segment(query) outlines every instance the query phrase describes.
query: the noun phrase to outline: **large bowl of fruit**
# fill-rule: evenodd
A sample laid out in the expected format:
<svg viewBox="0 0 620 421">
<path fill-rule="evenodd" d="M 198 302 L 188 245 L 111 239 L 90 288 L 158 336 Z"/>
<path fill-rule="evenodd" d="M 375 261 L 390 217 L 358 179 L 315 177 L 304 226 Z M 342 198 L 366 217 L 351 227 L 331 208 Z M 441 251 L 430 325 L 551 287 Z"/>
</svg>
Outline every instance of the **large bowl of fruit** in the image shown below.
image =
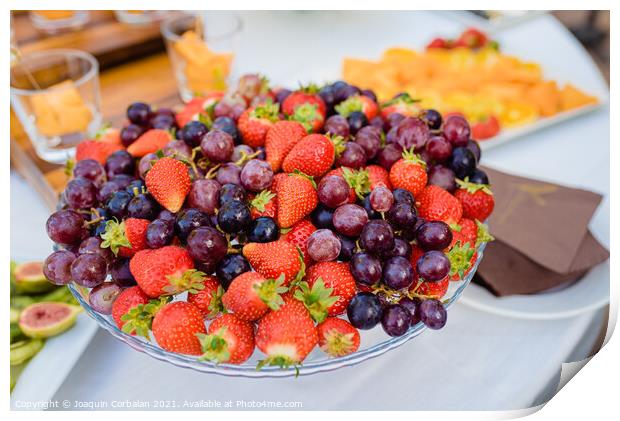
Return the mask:
<svg viewBox="0 0 620 421">
<path fill-rule="evenodd" d="M 396 348 L 427 329 L 440 330 L 447 322 L 447 309 L 457 300 L 474 275 L 490 236 L 484 223 L 495 205 L 486 174 L 477 167 L 481 152 L 466 120 L 460 115 L 443 116 L 431 109 L 410 116 L 390 103 L 378 104 L 373 93 L 342 82 L 290 90 L 270 87 L 259 75 L 245 75 L 235 90 L 196 98 L 175 111 L 137 102 L 127 108 L 128 123 L 120 130 L 108 128 L 78 146 L 70 180 L 60 198 L 58 210 L 49 217 L 45 229 L 57 246 L 44 263 L 45 276 L 54 284 L 67 284 L 84 309 L 107 331 L 130 346 L 153 357 L 182 367 L 230 376 L 282 377 L 323 372 L 358 363 Z"/>
</svg>

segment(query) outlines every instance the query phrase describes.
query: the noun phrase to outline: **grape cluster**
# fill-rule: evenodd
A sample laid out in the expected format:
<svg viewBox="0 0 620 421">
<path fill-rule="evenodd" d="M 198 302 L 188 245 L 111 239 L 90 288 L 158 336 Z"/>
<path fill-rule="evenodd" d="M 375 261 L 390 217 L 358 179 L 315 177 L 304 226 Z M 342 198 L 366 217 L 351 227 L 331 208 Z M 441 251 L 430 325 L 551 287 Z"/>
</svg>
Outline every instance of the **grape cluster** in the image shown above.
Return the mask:
<svg viewBox="0 0 620 421">
<path fill-rule="evenodd" d="M 73 169 L 73 177 L 61 195 L 57 211 L 50 216 L 46 225 L 48 235 L 56 244 L 55 251 L 45 260 L 44 271 L 50 282 L 61 285 L 73 282 L 91 289 L 89 300 L 94 310 L 110 315 L 113 300 L 123 289 L 137 284 L 129 267 L 130 256 L 117 253 L 102 244 L 112 225 L 134 218 L 146 220 L 145 247 L 155 250 L 174 243 L 186 248 L 200 271 L 215 275 L 225 290 L 238 275 L 253 269 L 247 259 L 239 253 L 240 247 L 248 242 L 264 243 L 279 240 L 281 231 L 273 215 L 255 215 L 250 204 L 259 193 L 272 188 L 274 173 L 261 146 L 253 148 L 244 143 L 237 122 L 246 109 L 270 100 L 281 105 L 292 91 L 285 89 L 247 91 L 256 75 L 247 75 L 244 85 L 246 90 L 226 94 L 200 116 L 179 127 L 176 112 L 166 108 L 155 108 L 141 102 L 132 103 L 127 110 L 128 123 L 120 132 L 121 145 L 128 147 L 150 128 L 164 129 L 173 133 L 173 139 L 163 149 L 136 159 L 125 150 L 114 152 L 101 164 L 93 159 L 80 160 Z M 418 293 L 420 284 L 442 282 L 451 276 L 451 263 L 445 252 L 451 246 L 454 231 L 445 222 L 420 218 L 414 194 L 404 188 L 392 188 L 388 178 L 374 180 L 367 167 L 383 168 L 387 174 L 405 151 L 415 151 L 426 164 L 429 185 L 436 185 L 452 193 L 457 189 L 457 180 L 468 178 L 471 183 L 488 184 L 488 176 L 476 166 L 480 159 L 480 147 L 471 137 L 469 125 L 461 115 L 443 116 L 435 110 L 378 112 L 370 118 L 360 109 L 343 114 L 338 112 L 339 104 L 354 96 L 363 96 L 378 104 L 373 92 L 338 81 L 322 87 L 317 93 L 326 105 L 326 116 L 321 132 L 346 139 L 343 149 L 335 159 L 332 171 L 315 180 L 319 204 L 308 218 L 316 228 L 306 242 L 308 259 L 305 264 L 334 261 L 347 262 L 357 285 L 357 293 L 348 304 L 346 313 L 351 324 L 358 329 L 369 329 L 380 323 L 387 335 L 400 336 L 420 321 L 433 330 L 445 326 L 447 313 L 439 298 Z M 174 214 L 162 207 L 146 188 L 144 178 L 155 162 L 165 156 L 180 160 L 188 165 L 192 181 L 190 190 L 180 211 Z"/>
</svg>

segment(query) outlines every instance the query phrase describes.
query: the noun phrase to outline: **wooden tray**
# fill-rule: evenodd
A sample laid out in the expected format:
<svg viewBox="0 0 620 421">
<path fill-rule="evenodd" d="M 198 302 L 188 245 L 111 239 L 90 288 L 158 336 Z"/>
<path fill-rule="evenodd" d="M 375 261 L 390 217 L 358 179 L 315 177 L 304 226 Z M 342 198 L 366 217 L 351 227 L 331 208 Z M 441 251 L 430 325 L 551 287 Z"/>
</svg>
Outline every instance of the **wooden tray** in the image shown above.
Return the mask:
<svg viewBox="0 0 620 421">
<path fill-rule="evenodd" d="M 82 29 L 50 35 L 41 32 L 34 28 L 27 12 L 13 12 L 12 20 L 13 40 L 23 53 L 60 48 L 70 48 L 89 52 L 97 58 L 100 64 L 100 68 L 104 70 L 127 61 L 163 51 L 165 47 L 160 31 L 160 23 L 137 25 L 130 25 L 119 22 L 112 11 L 90 11 L 90 20 Z"/>
<path fill-rule="evenodd" d="M 172 71 L 167 55 L 163 53 L 135 61 L 103 72 L 100 76 L 100 80 L 102 103 L 102 112 L 105 120 L 120 128 L 125 120 L 125 111 L 130 102 L 143 101 L 153 105 L 171 107 L 181 103 Z M 63 190 L 68 178 L 64 173 L 64 167 L 60 165 L 50 164 L 38 158 L 29 139 L 16 116 L 11 111 L 11 146 L 10 151 L 12 167 L 34 187 L 49 207 L 54 208 L 58 197 L 58 193 Z"/>
</svg>

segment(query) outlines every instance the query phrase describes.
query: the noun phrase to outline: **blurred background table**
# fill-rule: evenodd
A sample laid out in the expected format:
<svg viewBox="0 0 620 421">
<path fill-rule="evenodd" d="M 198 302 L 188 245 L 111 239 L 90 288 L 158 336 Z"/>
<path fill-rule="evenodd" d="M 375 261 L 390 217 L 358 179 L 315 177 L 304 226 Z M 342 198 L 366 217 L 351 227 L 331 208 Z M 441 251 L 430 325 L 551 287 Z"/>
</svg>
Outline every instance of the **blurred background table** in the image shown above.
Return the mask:
<svg viewBox="0 0 620 421">
<path fill-rule="evenodd" d="M 554 394 L 563 363 L 583 359 L 595 348 L 606 320 L 606 309 L 568 319 L 542 321 L 511 319 L 477 311 L 459 303 L 451 310 L 447 326 L 440 332 L 428 332 L 386 355 L 354 367 L 320 375 L 287 380 L 225 378 L 188 371 L 154 360 L 131 349 L 100 330 L 54 397 L 59 400 L 111 400 L 176 401 L 177 407 L 187 400 L 212 400 L 299 401 L 305 409 L 517 409 L 543 402 Z M 244 29 L 236 64 L 241 73 L 257 71 L 268 75 L 273 82 L 295 86 L 297 81 L 324 81 L 338 77 L 343 56 L 376 58 L 387 46 L 400 45 L 421 48 L 432 36 L 455 34 L 464 29 L 463 25 L 438 13 L 301 12 L 243 12 Z M 594 190 L 606 196 L 591 225 L 592 232 L 609 247 L 609 107 L 492 150 L 482 158 L 485 165 L 526 176 Z M 583 88 L 596 92 L 608 90 L 594 62 L 567 29 L 551 15 L 543 15 L 495 34 L 505 52 L 541 63 L 547 75 L 559 81 L 570 81 Z M 130 101 L 141 100 L 159 105 L 173 105 L 179 101 L 166 54 L 162 52 L 107 69 L 100 74 L 104 117 L 117 124 L 122 122 L 125 108 Z M 44 200 L 39 203 L 26 199 L 31 188 L 15 173 L 11 173 L 11 256 L 44 259 L 51 247 L 43 229 L 47 213 Z M 52 169 L 51 183 L 65 183 L 60 169 Z M 13 119 L 11 132 L 15 139 L 24 139 Z"/>
</svg>

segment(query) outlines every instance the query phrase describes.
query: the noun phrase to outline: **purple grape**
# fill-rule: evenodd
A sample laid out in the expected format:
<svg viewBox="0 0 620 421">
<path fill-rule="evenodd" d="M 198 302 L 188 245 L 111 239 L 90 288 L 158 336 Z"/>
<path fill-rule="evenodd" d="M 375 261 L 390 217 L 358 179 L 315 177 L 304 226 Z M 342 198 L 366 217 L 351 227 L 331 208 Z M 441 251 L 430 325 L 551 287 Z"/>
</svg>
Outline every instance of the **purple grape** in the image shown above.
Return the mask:
<svg viewBox="0 0 620 421">
<path fill-rule="evenodd" d="M 369 124 L 370 125 L 366 127 L 374 127 L 380 130 L 383 130 L 385 123 L 383 119 L 380 115 L 377 115 L 370 120 Z"/>
<path fill-rule="evenodd" d="M 379 298 L 373 294 L 368 292 L 360 292 L 351 299 L 347 308 L 347 315 L 351 324 L 358 329 L 367 330 L 372 328 L 378 324 L 381 320 L 382 308 Z"/>
<path fill-rule="evenodd" d="M 334 211 L 331 209 L 321 204 L 319 204 L 311 214 L 311 220 L 314 226 L 318 228 L 322 228 L 329 229 L 333 228 L 332 220 Z"/>
<path fill-rule="evenodd" d="M 144 129 L 138 125 L 131 123 L 125 127 L 121 129 L 120 134 L 121 143 L 126 147 L 130 146 L 133 143 L 144 133 Z"/>
<path fill-rule="evenodd" d="M 443 328 L 447 321 L 447 311 L 440 301 L 435 299 L 426 299 L 420 304 L 419 309 L 421 321 L 429 328 L 435 330 Z"/>
<path fill-rule="evenodd" d="M 413 283 L 414 277 L 414 273 L 413 268 L 409 260 L 401 256 L 397 256 L 389 259 L 385 262 L 382 271 L 382 280 L 384 284 L 393 289 L 397 290 L 407 288 Z"/>
<path fill-rule="evenodd" d="M 347 118 L 350 133 L 354 135 L 364 126 L 368 125 L 368 120 L 366 116 L 363 112 L 359 111 L 354 111 L 349 114 Z"/>
<path fill-rule="evenodd" d="M 97 254 L 90 253 L 80 255 L 75 259 L 71 265 L 71 274 L 73 281 L 80 285 L 88 288 L 92 288 L 100 284 L 104 281 L 107 274 L 107 264 L 104 258 Z"/>
<path fill-rule="evenodd" d="M 67 203 L 72 209 L 88 209 L 97 205 L 97 190 L 92 181 L 82 177 L 78 177 L 69 182 L 64 192 L 64 196 Z"/>
<path fill-rule="evenodd" d="M 397 203 L 406 203 L 411 206 L 415 206 L 415 200 L 413 194 L 407 190 L 401 188 L 397 188 L 392 191 L 392 193 L 394 198 L 394 202 Z"/>
<path fill-rule="evenodd" d="M 104 168 L 98 161 L 91 159 L 86 159 L 77 162 L 74 167 L 73 172 L 74 177 L 79 178 L 81 177 L 89 180 L 95 184 L 98 187 L 102 186 L 105 181 L 106 177 Z"/>
<path fill-rule="evenodd" d="M 199 146 L 204 136 L 207 134 L 208 130 L 207 126 L 201 122 L 197 121 L 189 121 L 183 128 L 183 140 L 190 148 L 194 148 Z"/>
<path fill-rule="evenodd" d="M 158 202 L 149 194 L 139 194 L 131 199 L 127 206 L 127 213 L 128 217 L 141 219 L 152 220 L 157 216 L 160 210 L 160 206 Z"/>
<path fill-rule="evenodd" d="M 341 247 L 340 241 L 330 229 L 318 229 L 310 235 L 307 241 L 307 248 L 309 256 L 316 262 L 321 262 L 332 261 L 336 259 L 340 253 Z"/>
<path fill-rule="evenodd" d="M 362 252 L 353 254 L 351 258 L 350 265 L 351 274 L 358 283 L 369 286 L 377 283 L 381 280 L 382 274 L 382 266 L 380 260 L 376 257 L 370 254 Z"/>
<path fill-rule="evenodd" d="M 240 185 L 240 178 L 241 168 L 233 163 L 223 163 L 217 171 L 215 179 L 222 185 L 230 183 Z"/>
<path fill-rule="evenodd" d="M 338 260 L 346 262 L 350 261 L 356 249 L 356 244 L 355 239 L 345 236 L 341 234 L 337 234 L 341 244 L 341 250 L 339 255 Z"/>
<path fill-rule="evenodd" d="M 166 209 L 164 209 L 159 212 L 157 219 L 161 219 L 168 222 L 174 223 L 176 219 L 176 215 Z"/>
<path fill-rule="evenodd" d="M 146 191 L 146 186 L 144 181 L 140 179 L 135 179 L 129 183 L 125 189 L 126 191 L 135 195 L 141 194 L 142 193 Z"/>
<path fill-rule="evenodd" d="M 377 156 L 377 164 L 389 171 L 395 162 L 396 162 L 402 158 L 402 148 L 398 144 L 392 143 L 388 143 L 384 148 L 380 150 Z"/>
<path fill-rule="evenodd" d="M 112 181 L 107 181 L 109 182 L 105 182 L 98 192 L 97 195 L 97 199 L 101 202 L 106 202 L 110 198 L 112 194 L 123 189 L 116 183 Z"/>
<path fill-rule="evenodd" d="M 443 252 L 436 250 L 430 250 L 432 251 L 425 252 L 418 260 L 416 264 L 416 268 L 418 275 L 426 281 L 433 282 L 439 281 L 445 278 L 450 273 L 450 261 Z"/>
<path fill-rule="evenodd" d="M 442 118 L 441 114 L 437 111 L 433 109 L 427 109 L 422 112 L 420 117 L 427 125 L 431 130 L 436 130 L 440 129 L 442 122 Z"/>
<path fill-rule="evenodd" d="M 369 198 L 370 204 L 373 210 L 380 212 L 387 212 L 392 206 L 394 202 L 394 198 L 392 193 L 387 187 L 383 186 L 378 186 L 370 193 Z"/>
<path fill-rule="evenodd" d="M 88 236 L 88 231 L 85 226 L 85 220 L 79 213 L 73 210 L 62 210 L 53 213 L 46 221 L 46 230 L 50 239 L 56 243 L 71 245 L 76 244 Z"/>
<path fill-rule="evenodd" d="M 227 254 L 228 246 L 227 240 L 221 232 L 214 228 L 208 227 L 201 227 L 193 230 L 189 235 L 187 239 L 187 247 L 190 254 L 194 259 L 202 262 L 213 263 L 217 263 Z"/>
<path fill-rule="evenodd" d="M 467 143 L 466 147 L 474 154 L 477 163 L 480 163 L 481 155 L 481 149 L 479 143 L 475 140 L 470 139 Z"/>
<path fill-rule="evenodd" d="M 332 222 L 337 232 L 346 236 L 355 237 L 359 236 L 369 219 L 367 214 L 364 208 L 355 204 L 346 204 L 337 208 L 334 212 Z"/>
<path fill-rule="evenodd" d="M 350 85 L 345 85 L 341 87 L 337 87 L 334 83 L 335 95 L 335 104 L 339 103 L 354 95 L 359 95 L 361 91 L 358 87 Z"/>
<path fill-rule="evenodd" d="M 111 217 L 115 217 L 120 220 L 126 216 L 128 204 L 132 200 L 134 196 L 126 191 L 122 190 L 112 194 L 106 203 L 106 208 Z"/>
<path fill-rule="evenodd" d="M 133 176 L 126 174 L 119 174 L 112 177 L 111 181 L 115 182 L 122 189 L 127 189 L 135 179 Z M 133 191 L 129 190 L 127 190 L 131 193 L 133 193 Z"/>
<path fill-rule="evenodd" d="M 266 216 L 261 216 L 253 220 L 247 231 L 247 239 L 251 242 L 263 243 L 270 242 L 277 240 L 279 236 L 279 229 L 274 219 Z"/>
<path fill-rule="evenodd" d="M 347 182 L 341 176 L 331 176 L 323 177 L 319 183 L 317 189 L 319 201 L 330 208 L 336 208 L 348 202 L 350 192 L 350 188 Z"/>
<path fill-rule="evenodd" d="M 170 244 L 174 236 L 174 225 L 171 221 L 167 221 L 162 219 L 156 219 L 148 224 L 146 232 L 146 243 L 149 248 L 155 249 L 163 247 Z"/>
<path fill-rule="evenodd" d="M 291 90 L 284 88 L 280 89 L 279 89 L 276 94 L 276 102 L 280 104 L 282 104 L 284 101 L 292 92 Z"/>
<path fill-rule="evenodd" d="M 398 124 L 396 135 L 396 143 L 402 148 L 406 150 L 414 148 L 416 152 L 422 151 L 430 137 L 430 131 L 428 127 L 421 119 L 413 117 L 407 117 Z"/>
<path fill-rule="evenodd" d="M 176 120 L 174 115 L 162 114 L 158 114 L 150 119 L 150 126 L 155 129 L 168 130 L 172 130 L 170 129 L 176 128 Z"/>
<path fill-rule="evenodd" d="M 192 149 L 182 140 L 173 140 L 164 147 L 162 151 L 164 156 L 184 160 L 190 160 L 192 156 Z"/>
<path fill-rule="evenodd" d="M 147 172 L 159 158 L 158 157 L 155 153 L 149 153 L 141 158 L 138 165 L 138 172 L 141 179 L 145 178 Z"/>
<path fill-rule="evenodd" d="M 416 236 L 418 245 L 425 251 L 434 250 L 442 250 L 446 248 L 451 244 L 453 235 L 451 229 L 445 222 L 439 221 L 427 221 L 417 229 Z"/>
<path fill-rule="evenodd" d="M 265 161 L 257 159 L 250 159 L 243 168 L 240 174 L 240 178 L 241 184 L 244 188 L 253 192 L 259 192 L 270 187 L 272 183 L 274 175 L 270 165 Z"/>
<path fill-rule="evenodd" d="M 354 142 L 359 145 L 364 149 L 367 159 L 370 160 L 374 159 L 377 155 L 379 151 L 381 144 L 381 130 L 373 126 L 366 126 L 359 130 L 356 135 Z"/>
<path fill-rule="evenodd" d="M 449 166 L 454 172 L 457 178 L 462 179 L 472 175 L 475 169 L 476 165 L 476 160 L 474 154 L 468 148 L 464 147 L 458 147 L 453 150 L 453 154 L 449 162 Z"/>
<path fill-rule="evenodd" d="M 245 161 L 247 157 L 247 156 L 253 155 L 254 151 L 250 146 L 244 144 L 240 144 L 240 145 L 235 146 L 233 153 L 230 159 L 230 161 L 235 162 Z"/>
<path fill-rule="evenodd" d="M 457 186 L 454 171 L 447 167 L 438 165 L 431 168 L 428 173 L 428 184 L 438 186 L 452 193 L 456 190 Z"/>
<path fill-rule="evenodd" d="M 111 154 L 107 159 L 105 165 L 106 173 L 109 180 L 116 175 L 121 174 L 133 174 L 135 170 L 135 164 L 134 159 L 127 151 L 123 150 L 119 150 Z"/>
<path fill-rule="evenodd" d="M 110 268 L 110 273 L 113 281 L 123 288 L 133 286 L 137 284 L 130 270 L 129 265 L 130 259 L 119 259 L 113 263 Z"/>
<path fill-rule="evenodd" d="M 78 251 L 79 254 L 97 254 L 104 258 L 107 263 L 111 262 L 113 258 L 113 254 L 109 248 L 101 248 L 102 239 L 98 237 L 88 237 L 81 242 Z"/>
<path fill-rule="evenodd" d="M 318 94 L 324 102 L 326 106 L 328 115 L 334 112 L 333 111 L 335 100 L 335 91 L 332 85 L 326 85 L 319 90 Z"/>
<path fill-rule="evenodd" d="M 264 146 L 258 146 L 257 148 L 256 146 L 256 151 L 257 155 L 254 157 L 257 159 L 265 161 L 266 159 L 266 151 Z"/>
<path fill-rule="evenodd" d="M 372 90 L 368 89 L 364 89 L 360 91 L 361 95 L 365 96 L 371 99 L 375 102 L 378 102 L 376 94 Z"/>
<path fill-rule="evenodd" d="M 397 128 L 400 123 L 405 119 L 405 115 L 401 114 L 397 112 L 393 112 L 388 115 L 385 124 L 385 130 L 389 132 L 392 128 L 393 129 Z"/>
<path fill-rule="evenodd" d="M 234 120 L 232 118 L 225 116 L 220 116 L 222 117 L 217 117 L 214 121 L 212 126 L 212 130 L 220 130 L 230 135 L 235 143 L 240 143 L 241 139 L 239 132 Z"/>
<path fill-rule="evenodd" d="M 224 289 L 227 290 L 231 282 L 232 284 L 233 279 L 242 274 L 251 270 L 251 267 L 247 259 L 240 254 L 231 254 L 226 256 L 217 264 L 216 273 L 218 280 Z"/>
<path fill-rule="evenodd" d="M 224 203 L 220 208 L 217 217 L 218 227 L 223 231 L 227 233 L 234 234 L 244 231 L 249 227 L 252 222 L 250 210 L 247 204 L 235 200 Z"/>
<path fill-rule="evenodd" d="M 242 186 L 235 184 L 223 184 L 220 190 L 219 202 L 220 206 L 228 202 L 233 201 L 238 201 L 245 202 L 246 200 L 247 194 L 245 190 Z"/>
<path fill-rule="evenodd" d="M 411 316 L 409 310 L 398 304 L 392 304 L 384 308 L 381 319 L 381 323 L 384 330 L 388 335 L 395 337 L 401 336 L 405 334 L 411 325 Z"/>
<path fill-rule="evenodd" d="M 392 227 L 385 220 L 372 220 L 366 224 L 363 229 L 360 236 L 360 243 L 363 249 L 371 253 L 381 253 L 390 250 L 394 247 L 394 235 Z"/>
<path fill-rule="evenodd" d="M 48 281 L 56 285 L 66 285 L 72 281 L 71 274 L 71 265 L 76 258 L 75 254 L 66 250 L 58 250 L 49 255 L 46 259 L 43 265 L 43 272 Z"/>
<path fill-rule="evenodd" d="M 209 216 L 198 209 L 189 208 L 180 211 L 177 215 L 175 223 L 175 232 L 181 241 L 185 242 L 190 233 L 195 229 L 201 227 L 208 227 L 211 225 Z"/>
<path fill-rule="evenodd" d="M 126 115 L 129 121 L 135 124 L 142 126 L 147 125 L 151 116 L 151 108 L 148 104 L 141 102 L 133 102 L 127 109 Z"/>
<path fill-rule="evenodd" d="M 366 163 L 367 158 L 366 153 L 363 147 L 358 144 L 354 142 L 346 142 L 344 151 L 337 157 L 336 162 L 336 166 L 346 167 L 354 169 L 358 169 L 363 167 Z"/>
<path fill-rule="evenodd" d="M 382 259 L 388 259 L 392 257 L 400 256 L 409 259 L 411 256 L 412 251 L 411 246 L 406 240 L 402 238 L 396 237 L 394 241 L 394 247 L 389 251 L 381 254 Z"/>
<path fill-rule="evenodd" d="M 469 178 L 469 182 L 477 184 L 484 184 L 488 185 L 489 183 L 489 179 L 486 173 L 480 169 L 476 168 L 473 173 Z"/>
<path fill-rule="evenodd" d="M 370 195 L 367 195 L 362 201 L 362 206 L 366 211 L 369 218 L 370 219 L 381 219 L 382 217 L 381 213 L 374 210 L 370 202 Z"/>
<path fill-rule="evenodd" d="M 462 115 L 450 115 L 445 120 L 443 127 L 443 133 L 445 138 L 455 147 L 466 146 L 470 138 L 471 130 L 468 122 Z"/>
<path fill-rule="evenodd" d="M 404 228 L 414 225 L 417 218 L 415 208 L 407 203 L 403 202 L 396 202 L 392 206 L 387 213 L 387 219 L 393 227 L 398 228 Z"/>
<path fill-rule="evenodd" d="M 324 125 L 324 130 L 326 134 L 330 134 L 336 136 L 341 136 L 346 140 L 349 136 L 350 132 L 348 122 L 346 118 L 340 115 L 334 115 L 329 117 L 326 121 Z"/>
<path fill-rule="evenodd" d="M 205 156 L 212 162 L 217 163 L 226 162 L 230 160 L 235 146 L 233 138 L 231 135 L 221 130 L 214 129 L 208 132 L 202 139 L 200 143 L 200 147 L 203 154 Z"/>
<path fill-rule="evenodd" d="M 405 308 L 409 311 L 411 319 L 410 325 L 413 326 L 417 324 L 421 320 L 420 311 L 420 305 L 423 301 L 417 297 L 411 298 L 407 297 L 403 297 L 399 300 L 398 304 Z"/>
<path fill-rule="evenodd" d="M 215 214 L 215 211 L 219 204 L 219 200 L 221 185 L 217 181 L 210 179 L 200 179 L 192 183 L 188 196 L 187 201 L 189 207 L 198 209 L 209 215 Z"/>
<path fill-rule="evenodd" d="M 446 139 L 442 136 L 434 136 L 429 139 L 426 145 L 426 151 L 431 160 L 438 162 L 443 162 L 450 158 L 453 149 L 451 143 Z"/>
<path fill-rule="evenodd" d="M 114 282 L 104 282 L 91 290 L 89 294 L 89 302 L 92 308 L 99 313 L 108 315 L 112 313 L 112 306 L 117 296 L 122 292 L 122 288 Z"/>
</svg>

